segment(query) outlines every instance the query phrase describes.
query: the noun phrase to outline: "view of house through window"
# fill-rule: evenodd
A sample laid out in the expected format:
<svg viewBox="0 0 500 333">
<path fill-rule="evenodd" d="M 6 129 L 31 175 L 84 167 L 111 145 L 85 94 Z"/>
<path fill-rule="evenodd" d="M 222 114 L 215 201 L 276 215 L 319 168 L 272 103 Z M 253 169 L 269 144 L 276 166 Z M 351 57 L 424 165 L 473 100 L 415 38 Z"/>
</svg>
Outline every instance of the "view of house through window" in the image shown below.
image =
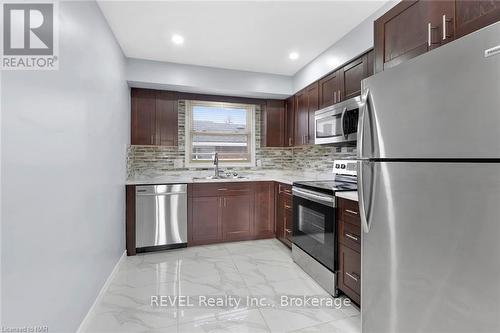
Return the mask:
<svg viewBox="0 0 500 333">
<path fill-rule="evenodd" d="M 211 165 L 217 151 L 219 159 L 221 165 L 230 166 L 250 166 L 254 164 L 255 148 L 254 117 L 255 105 L 213 102 L 193 101 L 187 101 L 186 106 L 186 165 L 191 166 L 202 166 Z"/>
</svg>

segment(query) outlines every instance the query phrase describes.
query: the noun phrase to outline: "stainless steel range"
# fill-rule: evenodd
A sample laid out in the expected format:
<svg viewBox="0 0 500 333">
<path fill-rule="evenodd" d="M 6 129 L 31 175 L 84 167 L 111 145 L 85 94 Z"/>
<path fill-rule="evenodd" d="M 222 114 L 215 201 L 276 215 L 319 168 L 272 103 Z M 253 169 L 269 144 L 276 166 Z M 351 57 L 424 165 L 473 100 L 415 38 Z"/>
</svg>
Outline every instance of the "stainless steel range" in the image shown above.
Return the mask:
<svg viewBox="0 0 500 333">
<path fill-rule="evenodd" d="M 356 175 L 357 165 L 356 161 L 342 160 L 336 160 L 334 164 L 332 180 L 295 182 L 292 189 L 293 195 L 293 212 L 294 216 L 292 254 L 294 261 L 312 277 L 326 290 L 332 295 L 336 296 L 336 271 L 337 267 L 336 256 L 337 245 L 335 212 L 336 204 L 335 193 L 341 191 L 357 191 L 357 179 Z"/>
</svg>

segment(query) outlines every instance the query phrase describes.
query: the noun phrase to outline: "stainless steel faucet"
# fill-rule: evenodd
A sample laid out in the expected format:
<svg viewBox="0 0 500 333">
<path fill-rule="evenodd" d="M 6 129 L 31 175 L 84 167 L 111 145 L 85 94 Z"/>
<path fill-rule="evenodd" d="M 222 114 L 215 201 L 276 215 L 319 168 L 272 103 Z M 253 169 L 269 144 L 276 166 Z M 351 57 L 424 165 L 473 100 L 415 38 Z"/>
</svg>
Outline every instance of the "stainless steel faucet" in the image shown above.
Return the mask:
<svg viewBox="0 0 500 333">
<path fill-rule="evenodd" d="M 219 153 L 215 152 L 213 164 L 215 165 L 214 173 L 215 178 L 218 178 L 219 176 L 219 161 L 218 154 Z"/>
</svg>

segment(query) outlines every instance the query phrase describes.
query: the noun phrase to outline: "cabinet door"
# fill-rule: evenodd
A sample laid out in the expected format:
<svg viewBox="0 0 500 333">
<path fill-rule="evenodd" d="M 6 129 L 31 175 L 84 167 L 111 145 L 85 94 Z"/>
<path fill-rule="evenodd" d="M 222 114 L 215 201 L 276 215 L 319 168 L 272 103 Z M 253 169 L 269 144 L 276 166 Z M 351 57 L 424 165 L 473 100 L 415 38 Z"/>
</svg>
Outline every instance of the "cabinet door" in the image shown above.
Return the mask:
<svg viewBox="0 0 500 333">
<path fill-rule="evenodd" d="M 392 67 L 428 51 L 429 45 L 428 23 L 430 22 L 430 1 L 402 1 L 374 22 L 375 37 L 374 45 L 375 53 L 375 66 L 376 72 Z M 431 38 L 433 32 L 431 30 Z"/>
<path fill-rule="evenodd" d="M 340 101 L 338 94 L 339 86 L 339 75 L 338 71 L 336 71 L 319 80 L 319 108 L 321 109 L 334 104 Z"/>
<path fill-rule="evenodd" d="M 153 90 L 132 88 L 131 93 L 131 100 L 132 108 L 131 113 L 132 117 L 131 122 L 131 145 L 154 145 L 156 140 L 155 136 L 156 126 L 156 92 Z"/>
<path fill-rule="evenodd" d="M 432 38 L 432 44 L 431 48 L 441 46 L 455 39 L 456 38 L 455 29 L 456 14 L 455 13 L 455 0 L 447 0 L 445 1 L 432 1 L 430 9 Z"/>
<path fill-rule="evenodd" d="M 500 1 L 496 0 L 490 0 L 488 1 L 484 0 L 480 1 L 464 0 L 456 0 L 456 33 L 457 37 L 460 37 L 482 28 L 495 22 L 500 21 Z"/>
<path fill-rule="evenodd" d="M 279 191 L 279 185 L 277 182 L 275 185 L 275 192 L 277 193 L 275 202 L 276 206 L 275 213 L 275 227 L 276 231 L 275 235 L 279 240 L 283 241 L 284 237 L 284 217 L 283 200 L 283 196 Z"/>
<path fill-rule="evenodd" d="M 193 197 L 191 201 L 192 205 L 191 210 L 191 237 L 189 245 L 193 245 L 215 243 L 221 242 L 223 238 L 222 235 L 221 216 L 222 204 L 222 198 L 215 196 L 209 197 Z"/>
<path fill-rule="evenodd" d="M 340 278 L 339 276 L 340 289 L 356 303 L 359 305 L 360 303 L 361 281 L 361 254 L 345 246 L 341 245 L 339 249 L 339 254 Z"/>
<path fill-rule="evenodd" d="M 268 100 L 264 109 L 261 115 L 261 146 L 266 147 L 282 147 L 286 144 L 284 142 L 285 138 L 285 105 L 283 100 Z"/>
<path fill-rule="evenodd" d="M 304 145 L 308 143 L 309 119 L 308 100 L 308 96 L 305 89 L 295 94 L 295 137 L 294 142 L 295 146 Z"/>
<path fill-rule="evenodd" d="M 368 59 L 366 54 L 356 59 L 347 65 L 343 67 L 342 72 L 342 80 L 343 85 L 341 88 L 341 100 L 346 100 L 353 97 L 361 95 L 361 81 L 368 76 Z"/>
<path fill-rule="evenodd" d="M 399 3 L 381 17 L 375 21 L 374 25 L 375 35 L 374 47 L 375 53 L 375 71 L 379 72 L 387 68 L 393 67 L 397 65 L 432 49 L 440 46 L 454 39 L 455 34 L 453 20 L 454 22 L 455 5 L 455 1 L 429 1 L 421 0 L 419 1 L 403 1 Z"/>
<path fill-rule="evenodd" d="M 367 77 L 372 76 L 374 73 L 374 51 L 373 49 L 367 53 Z"/>
<path fill-rule="evenodd" d="M 294 138 L 295 116 L 295 101 L 294 96 L 292 96 L 285 100 L 285 116 L 286 120 L 285 139 L 285 146 L 289 147 L 293 147 L 294 145 Z"/>
<path fill-rule="evenodd" d="M 246 240 L 252 238 L 253 230 L 253 214 L 254 210 L 253 199 L 253 193 L 248 194 L 228 196 L 222 197 L 222 217 L 223 239 L 228 241 L 239 240 Z"/>
<path fill-rule="evenodd" d="M 275 199 L 274 182 L 256 182 L 254 190 L 254 218 L 253 229 L 255 238 L 262 238 L 273 237 L 275 234 Z"/>
<path fill-rule="evenodd" d="M 319 82 L 317 81 L 306 88 L 308 99 L 308 144 L 314 144 L 315 136 L 315 121 L 314 117 L 315 111 L 319 110 Z"/>
<path fill-rule="evenodd" d="M 293 217 L 292 202 L 291 197 L 285 197 L 284 202 L 284 219 L 285 239 L 287 242 L 290 247 L 292 243 L 293 229 Z"/>
<path fill-rule="evenodd" d="M 168 91 L 158 91 L 156 95 L 156 117 L 155 144 L 163 146 L 177 146 L 178 136 L 178 114 L 177 105 L 178 105 L 176 93 Z"/>
</svg>

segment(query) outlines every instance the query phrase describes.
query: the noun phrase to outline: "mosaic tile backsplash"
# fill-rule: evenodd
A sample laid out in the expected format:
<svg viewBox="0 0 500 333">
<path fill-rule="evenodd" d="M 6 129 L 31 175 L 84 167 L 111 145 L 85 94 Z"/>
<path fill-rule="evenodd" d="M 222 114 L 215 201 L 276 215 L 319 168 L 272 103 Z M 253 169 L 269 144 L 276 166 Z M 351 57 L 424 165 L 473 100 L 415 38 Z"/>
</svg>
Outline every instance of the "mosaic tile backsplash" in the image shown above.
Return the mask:
<svg viewBox="0 0 500 333">
<path fill-rule="evenodd" d="M 255 122 L 256 126 L 256 158 L 257 166 L 251 169 L 286 169 L 320 171 L 324 171 L 331 170 L 333 159 L 354 157 L 357 154 L 355 148 L 343 147 L 335 147 L 331 145 L 314 145 L 290 148 L 275 148 L 261 147 L 260 136 L 260 107 L 256 106 Z M 179 129 L 178 133 L 178 146 L 174 147 L 164 146 L 142 146 L 132 145 L 128 147 L 127 162 L 127 171 L 129 177 L 136 175 L 156 173 L 160 173 L 164 171 L 179 170 L 189 170 L 184 167 L 185 144 L 185 101 L 179 101 L 178 112 L 178 125 Z"/>
</svg>

